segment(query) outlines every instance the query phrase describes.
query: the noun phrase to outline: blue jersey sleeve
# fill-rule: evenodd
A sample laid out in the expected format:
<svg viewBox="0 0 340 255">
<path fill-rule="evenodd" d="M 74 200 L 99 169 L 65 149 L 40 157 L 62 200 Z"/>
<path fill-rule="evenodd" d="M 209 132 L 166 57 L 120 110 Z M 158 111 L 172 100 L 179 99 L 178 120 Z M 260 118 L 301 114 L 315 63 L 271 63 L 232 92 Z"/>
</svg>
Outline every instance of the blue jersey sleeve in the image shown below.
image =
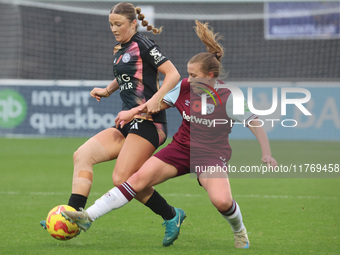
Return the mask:
<svg viewBox="0 0 340 255">
<path fill-rule="evenodd" d="M 175 87 L 164 96 L 163 101 L 167 104 L 173 108 L 180 94 L 181 89 L 181 85 L 182 81 L 180 81 Z"/>
</svg>

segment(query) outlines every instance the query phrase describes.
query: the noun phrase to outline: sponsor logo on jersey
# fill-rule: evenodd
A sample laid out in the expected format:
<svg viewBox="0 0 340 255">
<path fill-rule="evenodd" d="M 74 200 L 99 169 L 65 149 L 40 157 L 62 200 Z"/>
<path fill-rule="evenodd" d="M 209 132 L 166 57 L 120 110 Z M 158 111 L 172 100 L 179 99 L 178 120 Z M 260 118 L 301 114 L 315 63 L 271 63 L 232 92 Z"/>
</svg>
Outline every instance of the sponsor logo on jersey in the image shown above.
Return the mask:
<svg viewBox="0 0 340 255">
<path fill-rule="evenodd" d="M 183 119 L 184 119 L 189 122 L 204 125 L 208 127 L 208 128 L 213 127 L 215 127 L 215 120 L 213 119 L 201 118 L 193 115 L 189 115 L 184 112 L 186 111 L 183 111 L 182 114 Z"/>
<path fill-rule="evenodd" d="M 133 89 L 133 82 L 132 84 L 131 79 L 129 75 L 127 74 L 123 74 L 121 75 L 117 75 L 116 77 L 117 83 L 118 81 L 120 91 L 126 90 Z"/>
<path fill-rule="evenodd" d="M 154 62 L 156 65 L 166 57 L 160 52 L 158 50 L 155 46 L 152 50 L 150 50 L 149 54 L 154 58 Z"/>
</svg>

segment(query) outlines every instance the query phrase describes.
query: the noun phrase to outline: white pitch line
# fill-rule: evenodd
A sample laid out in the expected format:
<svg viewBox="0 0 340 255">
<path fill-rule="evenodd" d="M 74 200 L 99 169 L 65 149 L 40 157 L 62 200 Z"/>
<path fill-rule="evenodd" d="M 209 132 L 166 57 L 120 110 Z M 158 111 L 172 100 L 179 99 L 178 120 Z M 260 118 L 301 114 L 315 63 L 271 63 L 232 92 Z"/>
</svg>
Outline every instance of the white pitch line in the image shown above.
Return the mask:
<svg viewBox="0 0 340 255">
<path fill-rule="evenodd" d="M 338 198 L 339 197 L 329 196 L 308 196 L 300 195 L 296 196 L 286 195 L 269 195 L 249 194 L 243 195 L 241 194 L 237 194 L 239 195 L 234 195 L 234 197 L 245 198 L 250 198 L 271 199 L 315 199 L 322 200 L 320 199 L 331 200 L 337 200 Z M 8 191 L 0 191 L 0 195 L 27 195 L 42 196 L 69 195 L 69 193 L 65 192 L 28 192 L 22 193 L 24 192 Z M 203 194 L 198 194 L 176 193 L 164 193 L 161 195 L 172 197 L 202 197 L 205 195 Z M 95 196 L 99 196 L 104 195 L 97 192 L 92 192 L 91 194 Z"/>
</svg>

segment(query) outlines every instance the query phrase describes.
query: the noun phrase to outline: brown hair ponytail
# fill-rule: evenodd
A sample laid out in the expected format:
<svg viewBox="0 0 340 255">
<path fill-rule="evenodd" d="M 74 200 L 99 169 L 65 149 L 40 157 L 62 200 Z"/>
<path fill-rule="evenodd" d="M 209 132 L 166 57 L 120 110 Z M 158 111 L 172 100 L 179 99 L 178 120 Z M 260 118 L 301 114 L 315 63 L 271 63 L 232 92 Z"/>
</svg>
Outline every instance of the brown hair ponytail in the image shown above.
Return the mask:
<svg viewBox="0 0 340 255">
<path fill-rule="evenodd" d="M 141 13 L 141 8 L 139 7 L 134 7 L 134 5 L 130 3 L 126 2 L 121 2 L 112 7 L 111 11 L 109 12 L 112 13 L 122 15 L 126 17 L 131 22 L 136 19 L 136 15 L 137 15 L 137 19 L 141 21 L 142 26 L 147 28 L 147 31 L 151 31 L 155 34 L 160 34 L 162 31 L 162 27 L 158 28 L 154 28 L 153 26 L 148 24 L 148 21 L 144 20 L 145 16 L 145 15 Z"/>
<path fill-rule="evenodd" d="M 207 23 L 203 24 L 197 20 L 196 21 L 195 31 L 200 40 L 206 45 L 207 52 L 201 53 L 196 55 L 190 59 L 189 63 L 193 63 L 200 62 L 201 64 L 201 71 L 207 75 L 211 71 L 216 79 L 220 75 L 221 67 L 221 60 L 224 54 L 223 48 L 218 42 L 222 37 L 217 34 L 219 33 L 214 33 L 213 28 Z"/>
<path fill-rule="evenodd" d="M 145 16 L 145 15 L 141 13 L 141 9 L 140 7 L 136 7 L 135 10 L 137 15 L 137 19 L 141 21 L 141 24 L 142 26 L 147 28 L 147 31 L 152 31 L 154 35 L 155 34 L 159 34 L 163 31 L 162 30 L 163 27 L 158 28 L 154 28 L 153 26 L 148 24 L 148 21 L 144 20 Z"/>
<path fill-rule="evenodd" d="M 223 37 L 218 34 L 219 33 L 214 33 L 213 28 L 207 23 L 202 24 L 197 20 L 195 20 L 196 25 L 195 30 L 196 33 L 202 42 L 205 44 L 207 51 L 215 55 L 218 60 L 220 61 L 224 54 L 224 52 L 223 47 L 217 42 Z"/>
</svg>

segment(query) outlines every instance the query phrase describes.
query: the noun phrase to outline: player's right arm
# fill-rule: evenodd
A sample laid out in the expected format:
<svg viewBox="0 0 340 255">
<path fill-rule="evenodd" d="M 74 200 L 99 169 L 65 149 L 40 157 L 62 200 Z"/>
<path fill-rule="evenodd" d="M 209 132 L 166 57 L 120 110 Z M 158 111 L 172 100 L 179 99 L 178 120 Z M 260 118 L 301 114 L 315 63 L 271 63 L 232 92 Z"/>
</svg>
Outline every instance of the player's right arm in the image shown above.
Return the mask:
<svg viewBox="0 0 340 255">
<path fill-rule="evenodd" d="M 105 88 L 97 88 L 97 87 L 93 89 L 90 93 L 91 96 L 95 98 L 99 103 L 101 99 L 103 97 L 108 97 L 119 88 L 119 85 L 116 79 L 115 79 Z"/>
</svg>

